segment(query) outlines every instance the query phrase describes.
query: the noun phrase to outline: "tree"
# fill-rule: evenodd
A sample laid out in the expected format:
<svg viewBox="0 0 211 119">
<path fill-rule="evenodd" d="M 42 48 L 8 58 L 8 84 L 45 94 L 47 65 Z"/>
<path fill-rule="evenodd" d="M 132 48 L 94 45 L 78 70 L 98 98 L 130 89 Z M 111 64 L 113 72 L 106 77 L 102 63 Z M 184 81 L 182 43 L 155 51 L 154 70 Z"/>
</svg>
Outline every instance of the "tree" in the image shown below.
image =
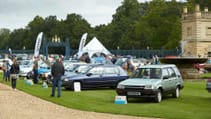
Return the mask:
<svg viewBox="0 0 211 119">
<path fill-rule="evenodd" d="M 25 41 L 25 40 L 27 37 L 27 30 L 25 29 L 17 29 L 15 30 L 11 33 L 9 38 L 8 41 L 7 47 L 15 50 L 22 50 L 22 48 L 27 44 L 21 43 L 19 42 L 21 41 Z"/>
<path fill-rule="evenodd" d="M 112 24 L 113 31 L 112 38 L 113 42 L 112 44 L 112 48 L 117 48 L 115 47 L 119 46 L 124 49 L 129 49 L 134 45 L 132 41 L 129 45 L 128 42 L 134 39 L 130 36 L 133 36 L 133 32 L 132 32 L 134 28 L 134 23 L 140 19 L 140 17 L 144 15 L 145 11 L 144 7 L 140 7 L 140 6 L 137 0 L 124 0 L 121 6 L 117 8 L 116 12 L 117 13 L 113 15 L 113 19 L 111 24 Z"/>
<path fill-rule="evenodd" d="M 71 48 L 75 49 L 79 49 L 78 48 L 80 41 L 82 35 L 87 32 L 91 31 L 91 27 L 89 23 L 79 15 L 75 14 L 68 14 L 66 18 L 63 22 L 65 31 L 64 30 L 65 36 L 65 37 L 69 37 L 70 39 L 70 44 Z"/>
<path fill-rule="evenodd" d="M 163 0 L 152 0 L 154 1 L 150 2 L 149 6 L 147 9 L 146 16 L 142 17 L 140 21 L 136 23 L 135 34 L 137 35 L 136 37 L 143 41 L 145 48 L 149 46 L 150 47 L 154 49 L 167 48 L 175 48 L 175 46 L 178 46 L 178 42 L 180 41 L 181 37 L 181 33 L 180 26 L 181 28 L 180 20 L 181 10 L 180 12 L 181 6 L 176 2 L 166 2 Z"/>
<path fill-rule="evenodd" d="M 200 8 L 209 7 L 207 8 L 211 9 L 211 1 L 209 0 L 187 0 L 187 6 L 189 7 L 190 11 L 192 11 L 193 13 L 195 5 L 198 4 L 202 7 Z"/>
<path fill-rule="evenodd" d="M 27 35 L 25 39 L 23 39 L 24 41 L 23 40 L 24 46 L 28 49 L 34 49 L 37 36 L 39 33 L 44 31 L 44 20 L 43 18 L 39 16 L 35 16 L 33 20 L 29 22 L 27 26 L 26 27 L 26 31 L 27 29 L 26 33 Z"/>
<path fill-rule="evenodd" d="M 1 41 L 0 45 L 0 49 L 4 49 L 7 47 L 4 47 L 8 45 L 8 40 L 10 36 L 10 30 L 5 28 L 1 28 L 3 29 L 0 29 L 0 41 Z"/>
</svg>

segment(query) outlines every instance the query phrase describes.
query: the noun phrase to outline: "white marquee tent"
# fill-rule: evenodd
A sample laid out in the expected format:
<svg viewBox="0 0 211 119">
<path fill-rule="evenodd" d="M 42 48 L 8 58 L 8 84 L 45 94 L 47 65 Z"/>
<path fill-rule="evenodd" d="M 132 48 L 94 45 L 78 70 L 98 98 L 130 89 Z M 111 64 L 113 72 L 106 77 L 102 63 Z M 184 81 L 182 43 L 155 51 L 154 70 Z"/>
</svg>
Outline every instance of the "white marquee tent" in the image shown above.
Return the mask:
<svg viewBox="0 0 211 119">
<path fill-rule="evenodd" d="M 101 43 L 95 36 L 82 50 L 82 53 L 86 53 L 86 51 L 89 55 L 90 58 L 91 56 L 92 58 L 93 54 L 98 53 L 104 53 L 105 55 L 110 54 L 111 54 Z"/>
</svg>

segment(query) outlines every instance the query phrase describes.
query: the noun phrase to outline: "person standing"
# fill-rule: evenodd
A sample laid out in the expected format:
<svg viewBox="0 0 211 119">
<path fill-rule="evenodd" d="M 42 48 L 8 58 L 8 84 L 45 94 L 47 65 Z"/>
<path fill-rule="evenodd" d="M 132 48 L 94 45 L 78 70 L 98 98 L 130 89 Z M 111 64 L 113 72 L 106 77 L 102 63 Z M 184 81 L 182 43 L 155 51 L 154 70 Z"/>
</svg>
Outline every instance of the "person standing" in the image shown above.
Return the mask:
<svg viewBox="0 0 211 119">
<path fill-rule="evenodd" d="M 7 62 L 4 58 L 3 63 L 2 69 L 3 71 L 3 82 L 5 82 L 7 77 L 7 73 L 6 68 Z"/>
<path fill-rule="evenodd" d="M 11 66 L 9 62 L 10 62 L 10 60 L 9 58 L 6 62 L 6 82 L 9 81 L 10 83 L 10 72 Z"/>
<path fill-rule="evenodd" d="M 11 85 L 12 83 L 12 89 L 15 90 L 16 90 L 16 80 L 18 79 L 19 69 L 20 71 L 19 65 L 20 64 L 18 64 L 16 59 L 13 59 L 13 64 L 11 66 L 10 70 L 11 76 L 10 74 L 12 82 Z"/>
<path fill-rule="evenodd" d="M 51 97 L 54 97 L 55 93 L 56 85 L 58 89 L 57 96 L 57 97 L 61 97 L 61 84 L 62 86 L 61 76 L 64 75 L 64 67 L 62 63 L 62 62 L 59 61 L 59 56 L 55 56 L 55 58 L 56 62 L 52 65 L 51 72 L 51 73 L 53 77 L 52 86 L 52 90 Z"/>
<path fill-rule="evenodd" d="M 5 82 L 10 81 L 10 67 L 9 60 L 8 59 L 4 59 L 3 62 L 3 68 L 2 66 L 3 74 L 3 82 L 4 82 L 7 81 Z"/>
<path fill-rule="evenodd" d="M 35 60 L 33 66 L 33 75 L 34 73 L 33 78 L 33 83 L 37 84 L 38 82 L 38 57 L 35 57 Z"/>
</svg>

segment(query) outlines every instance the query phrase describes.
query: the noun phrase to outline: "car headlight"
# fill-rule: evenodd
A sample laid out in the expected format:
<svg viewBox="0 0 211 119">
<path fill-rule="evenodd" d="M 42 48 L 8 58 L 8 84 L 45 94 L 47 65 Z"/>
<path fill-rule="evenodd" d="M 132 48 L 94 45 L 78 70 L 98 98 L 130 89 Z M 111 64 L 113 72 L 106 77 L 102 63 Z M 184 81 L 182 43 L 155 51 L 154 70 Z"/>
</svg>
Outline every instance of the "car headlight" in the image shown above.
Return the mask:
<svg viewBox="0 0 211 119">
<path fill-rule="evenodd" d="M 126 87 L 123 85 L 118 85 L 117 88 L 120 89 L 124 89 Z"/>
<path fill-rule="evenodd" d="M 146 84 L 145 89 L 153 89 L 153 86 L 151 85 L 147 85 Z"/>
<path fill-rule="evenodd" d="M 68 81 L 68 79 L 66 78 L 64 78 L 64 81 Z"/>
</svg>

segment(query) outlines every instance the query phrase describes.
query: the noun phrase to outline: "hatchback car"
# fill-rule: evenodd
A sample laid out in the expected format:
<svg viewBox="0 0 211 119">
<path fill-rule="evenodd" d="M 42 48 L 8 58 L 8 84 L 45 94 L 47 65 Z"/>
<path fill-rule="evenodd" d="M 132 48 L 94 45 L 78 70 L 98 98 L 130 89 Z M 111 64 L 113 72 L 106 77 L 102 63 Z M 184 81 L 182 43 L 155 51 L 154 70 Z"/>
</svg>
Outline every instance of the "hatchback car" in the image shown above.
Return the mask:
<svg viewBox="0 0 211 119">
<path fill-rule="evenodd" d="M 19 71 L 19 76 L 21 76 L 26 77 L 28 72 L 32 70 L 33 68 L 33 61 L 31 60 L 23 60 L 19 62 L 20 72 Z"/>
<path fill-rule="evenodd" d="M 146 97 L 150 98 L 154 98 L 155 101 L 159 103 L 160 102 L 161 102 L 163 94 L 170 93 L 174 96 L 172 97 L 178 98 L 180 94 L 179 92 L 183 87 L 183 80 L 179 71 L 176 66 L 172 64 L 173 65 L 144 65 L 139 67 L 132 76 L 132 77 L 119 83 L 116 90 L 117 94 L 122 96 L 126 96 L 128 100 L 128 98 L 146 98 Z"/>
<path fill-rule="evenodd" d="M 65 88 L 66 89 L 74 89 L 74 83 L 76 82 L 80 84 L 80 88 L 88 88 L 105 87 L 109 87 L 116 88 L 116 87 L 119 82 L 124 80 L 128 78 L 128 76 L 126 72 L 119 66 L 115 65 L 108 65 L 100 64 L 97 64 L 93 65 L 87 65 L 89 66 L 80 71 L 80 73 L 76 73 L 74 76 L 73 74 L 64 76 L 62 79 L 62 84 Z"/>
<path fill-rule="evenodd" d="M 47 64 L 44 62 L 39 62 L 38 67 L 38 72 L 39 78 L 42 78 L 42 80 L 46 80 L 51 71 L 51 67 Z M 31 71 L 28 72 L 26 76 L 27 79 L 32 79 L 34 75 L 34 73 L 31 68 Z"/>
</svg>

